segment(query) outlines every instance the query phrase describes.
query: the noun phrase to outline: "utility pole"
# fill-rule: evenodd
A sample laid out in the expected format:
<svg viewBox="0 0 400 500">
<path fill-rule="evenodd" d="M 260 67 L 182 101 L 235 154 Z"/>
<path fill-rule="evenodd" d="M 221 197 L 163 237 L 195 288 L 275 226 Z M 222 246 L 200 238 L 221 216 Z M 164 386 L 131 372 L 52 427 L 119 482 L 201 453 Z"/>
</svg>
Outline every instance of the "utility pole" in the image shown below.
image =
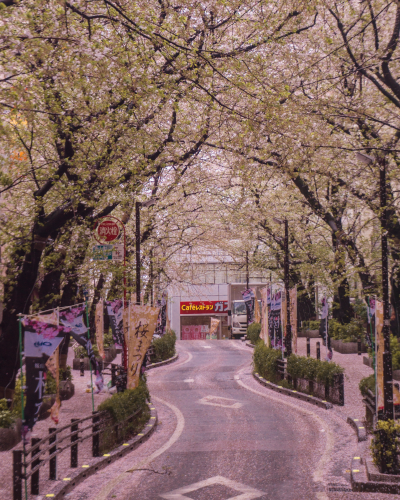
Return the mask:
<svg viewBox="0 0 400 500">
<path fill-rule="evenodd" d="M 383 365 L 384 397 L 384 403 L 383 420 L 394 419 L 393 404 L 392 359 L 390 349 L 390 326 L 389 303 L 388 268 L 388 253 L 387 230 L 387 196 L 386 173 L 386 164 L 384 159 L 379 161 L 380 167 L 380 199 L 381 217 L 380 216 L 381 225 L 382 277 L 383 320 L 383 332 L 384 342 Z"/>
<path fill-rule="evenodd" d="M 246 289 L 249 289 L 249 262 L 248 251 L 246 251 Z"/>
<path fill-rule="evenodd" d="M 292 335 L 291 331 L 290 310 L 290 302 L 289 279 L 289 242 L 288 225 L 288 221 L 289 220 L 285 219 L 285 229 L 284 250 L 285 254 L 284 263 L 284 276 L 285 286 L 287 314 L 285 344 L 287 356 L 290 356 L 292 352 Z"/>
</svg>

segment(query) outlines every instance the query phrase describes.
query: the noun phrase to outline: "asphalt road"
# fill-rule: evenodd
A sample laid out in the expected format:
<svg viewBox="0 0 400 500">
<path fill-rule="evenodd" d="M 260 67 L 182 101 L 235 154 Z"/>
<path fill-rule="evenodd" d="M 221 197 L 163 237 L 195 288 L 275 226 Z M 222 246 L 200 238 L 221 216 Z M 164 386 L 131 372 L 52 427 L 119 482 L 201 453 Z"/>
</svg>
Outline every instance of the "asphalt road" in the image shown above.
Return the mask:
<svg viewBox="0 0 400 500">
<path fill-rule="evenodd" d="M 188 361 L 159 372 L 155 369 L 149 378 L 149 386 L 155 405 L 168 403 L 176 415 L 175 442 L 148 465 L 151 470 L 142 474 L 140 482 L 134 484 L 133 474 L 124 476 L 126 498 L 145 500 L 165 499 L 220 500 L 236 499 L 240 500 L 261 499 L 288 500 L 315 499 L 318 488 L 313 481 L 313 474 L 323 450 L 323 436 L 317 424 L 306 414 L 262 397 L 248 390 L 240 384 L 241 368 L 250 364 L 252 352 L 242 349 L 238 341 L 186 341 L 180 343 L 181 359 L 185 357 Z M 129 491 L 129 483 L 132 479 L 132 487 Z"/>
</svg>

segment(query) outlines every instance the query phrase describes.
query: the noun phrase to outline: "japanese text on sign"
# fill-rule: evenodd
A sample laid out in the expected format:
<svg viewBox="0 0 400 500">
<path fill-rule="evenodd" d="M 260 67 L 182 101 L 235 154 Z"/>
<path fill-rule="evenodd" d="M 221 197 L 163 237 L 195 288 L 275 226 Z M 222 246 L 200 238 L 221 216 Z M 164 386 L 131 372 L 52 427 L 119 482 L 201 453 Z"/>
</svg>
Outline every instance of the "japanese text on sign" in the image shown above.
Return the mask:
<svg viewBox="0 0 400 500">
<path fill-rule="evenodd" d="M 194 301 L 190 302 L 180 302 L 180 314 L 203 314 L 218 313 L 227 314 L 228 308 L 228 301 Z"/>
</svg>

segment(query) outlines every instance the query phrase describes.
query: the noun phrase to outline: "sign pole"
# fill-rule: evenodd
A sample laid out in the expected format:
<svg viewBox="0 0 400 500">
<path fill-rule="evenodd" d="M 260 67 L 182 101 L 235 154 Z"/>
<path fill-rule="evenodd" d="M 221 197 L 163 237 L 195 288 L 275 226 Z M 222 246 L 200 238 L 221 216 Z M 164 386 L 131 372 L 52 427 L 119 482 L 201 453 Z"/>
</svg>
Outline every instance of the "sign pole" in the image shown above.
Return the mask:
<svg viewBox="0 0 400 500">
<path fill-rule="evenodd" d="M 23 374 L 22 367 L 23 369 L 22 360 L 23 355 L 22 346 L 22 314 L 18 314 L 19 318 L 18 320 L 19 324 L 19 346 L 20 368 L 20 374 L 21 396 L 21 415 L 23 432 L 25 433 L 26 429 L 25 428 L 25 423 L 24 400 L 24 393 Z M 26 448 L 26 438 L 25 440 L 26 435 L 24 433 L 23 438 L 23 454 L 24 474 L 26 477 L 26 454 L 25 452 Z M 25 491 L 25 499 L 27 500 L 28 496 L 27 491 L 27 480 L 25 477 L 24 481 Z"/>
</svg>

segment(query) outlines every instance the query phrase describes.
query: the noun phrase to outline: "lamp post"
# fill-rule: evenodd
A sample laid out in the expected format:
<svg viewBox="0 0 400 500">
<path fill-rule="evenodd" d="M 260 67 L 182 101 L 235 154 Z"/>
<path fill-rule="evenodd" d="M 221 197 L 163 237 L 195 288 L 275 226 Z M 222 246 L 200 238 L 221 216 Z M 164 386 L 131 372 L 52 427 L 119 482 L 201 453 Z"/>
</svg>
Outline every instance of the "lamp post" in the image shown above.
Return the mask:
<svg viewBox="0 0 400 500">
<path fill-rule="evenodd" d="M 290 315 L 290 304 L 289 281 L 289 240 L 288 225 L 288 221 L 285 217 L 285 221 L 275 218 L 273 218 L 274 221 L 280 224 L 284 224 L 285 228 L 284 247 L 284 281 L 285 285 L 286 307 L 286 328 L 285 345 L 287 356 L 290 356 L 292 352 L 292 337 Z"/>
<path fill-rule="evenodd" d="M 135 205 L 136 227 L 135 235 L 136 243 L 136 302 L 140 305 L 141 301 L 140 297 L 141 291 L 141 260 L 140 256 L 141 250 L 140 246 L 141 244 L 140 218 L 140 211 L 141 207 L 148 207 L 154 205 L 159 198 L 151 198 L 150 200 L 143 202 L 136 201 Z"/>
<path fill-rule="evenodd" d="M 383 365 L 383 382 L 384 392 L 383 396 L 384 400 L 383 420 L 394 419 L 393 402 L 393 387 L 392 358 L 390 348 L 390 325 L 389 302 L 388 267 L 388 253 L 387 230 L 387 195 L 386 172 L 386 162 L 384 158 L 378 160 L 380 175 L 380 212 L 381 234 L 381 257 L 382 279 L 383 322 L 383 327 L 382 331 L 384 340 Z M 374 162 L 376 158 L 357 152 L 357 159 L 365 164 L 369 164 Z"/>
</svg>

